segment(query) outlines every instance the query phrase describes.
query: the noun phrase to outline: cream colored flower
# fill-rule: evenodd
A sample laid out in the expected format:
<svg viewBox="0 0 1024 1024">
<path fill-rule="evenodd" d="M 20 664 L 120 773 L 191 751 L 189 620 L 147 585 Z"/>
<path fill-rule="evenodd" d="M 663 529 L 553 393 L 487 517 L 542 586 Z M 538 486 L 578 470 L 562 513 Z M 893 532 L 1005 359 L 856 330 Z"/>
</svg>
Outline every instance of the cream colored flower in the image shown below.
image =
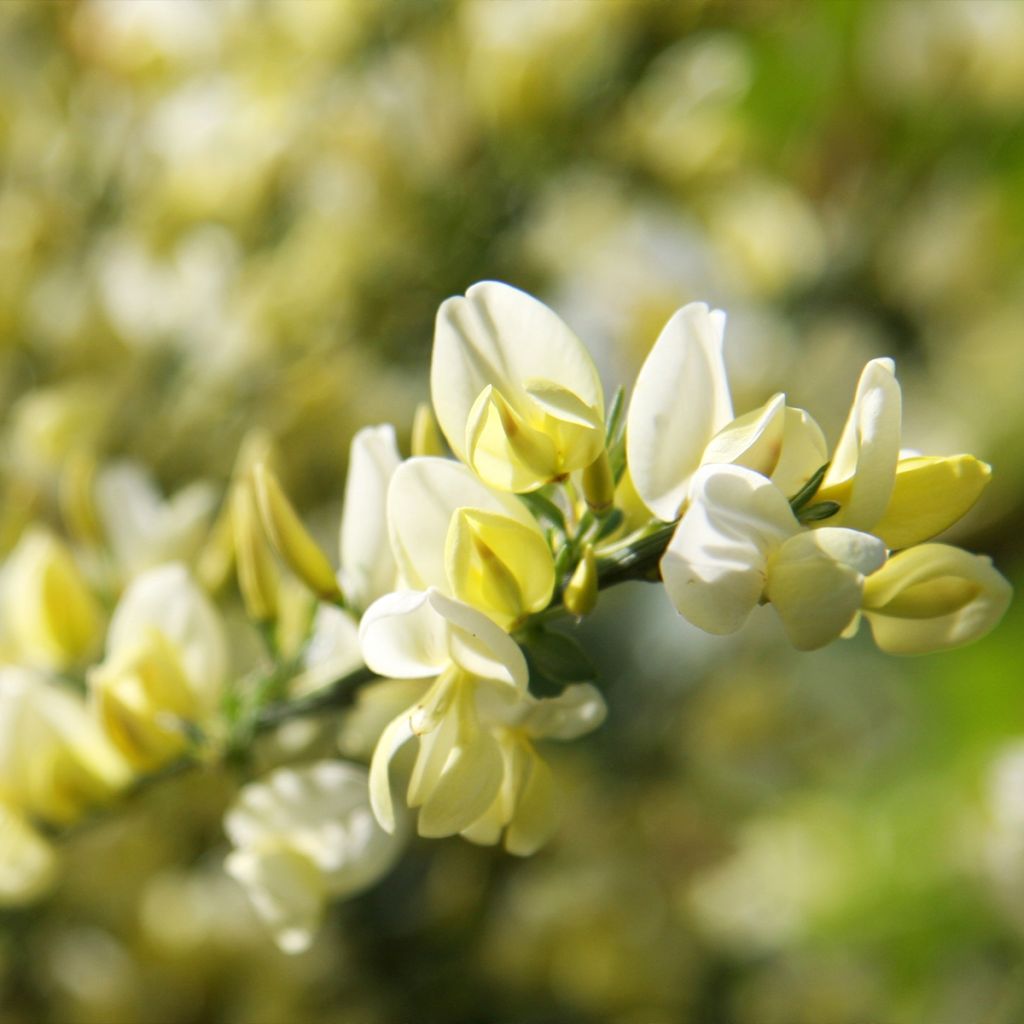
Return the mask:
<svg viewBox="0 0 1024 1024">
<path fill-rule="evenodd" d="M 209 484 L 201 482 L 191 484 L 170 498 L 164 498 L 148 471 L 136 463 L 124 461 L 110 464 L 98 472 L 95 485 L 95 499 L 98 516 L 105 536 L 123 576 L 128 579 L 158 565 L 177 560 L 190 563 L 196 558 L 208 530 L 216 501 L 215 489 Z"/>
<path fill-rule="evenodd" d="M 463 464 L 440 458 L 412 458 L 401 465 L 394 474 L 388 496 L 388 519 L 393 549 L 403 581 L 412 589 L 423 590 L 432 587 L 481 611 L 506 629 L 548 606 L 555 586 L 554 560 L 549 545 L 535 519 L 517 497 L 490 489 Z"/>
<path fill-rule="evenodd" d="M 9 666 L 0 668 L 0 803 L 35 818 L 58 825 L 70 824 L 89 808 L 106 801 L 130 780 L 128 765 L 91 718 L 82 699 L 36 671 Z"/>
<path fill-rule="evenodd" d="M 848 627 L 860 608 L 864 577 L 883 564 L 886 552 L 881 540 L 867 534 L 840 528 L 804 529 L 796 518 L 785 495 L 767 478 L 745 467 L 709 465 L 699 469 L 692 482 L 691 500 L 661 561 L 666 590 L 677 610 L 693 624 L 711 633 L 728 634 L 740 628 L 761 600 L 772 602 L 793 645 L 805 651 L 819 647 L 835 639 Z"/>
<path fill-rule="evenodd" d="M 585 347 L 560 318 L 544 304 L 513 287 L 495 281 L 474 284 L 464 296 L 447 299 L 437 313 L 431 373 L 431 393 L 437 419 L 454 453 L 490 485 L 505 491 L 528 492 L 592 464 L 604 450 L 604 400 L 599 376 Z"/>
<path fill-rule="evenodd" d="M 512 700 L 526 691 L 528 666 L 515 642 L 484 614 L 434 590 L 397 592 L 380 599 L 366 613 L 359 628 L 365 663 L 380 675 L 402 679 L 434 679 L 418 702 L 396 717 L 382 732 L 373 756 L 370 773 L 370 799 L 377 819 L 386 830 L 394 831 L 396 819 L 391 790 L 391 763 L 402 748 L 415 742 L 417 749 L 405 800 L 411 808 L 419 808 L 417 821 L 419 834 L 433 838 L 458 833 L 478 819 L 491 806 L 502 783 L 504 766 L 500 744 L 482 719 L 482 704 Z"/>
<path fill-rule="evenodd" d="M 361 767 L 341 761 L 321 761 L 310 765 L 278 769 L 262 780 L 244 786 L 224 818 L 225 831 L 235 848 L 224 861 L 227 872 L 243 885 L 258 914 L 266 922 L 280 948 L 287 953 L 300 953 L 310 945 L 328 900 L 348 897 L 371 886 L 392 867 L 404 844 L 401 839 L 382 830 L 369 807 L 367 771 Z"/>
<path fill-rule="evenodd" d="M 94 710 L 109 736 L 138 769 L 149 770 L 185 751 L 190 741 L 190 730 L 208 723 L 218 709 L 228 670 L 228 651 L 223 626 L 219 614 L 182 565 L 172 564 L 145 572 L 128 587 L 114 613 L 108 634 L 105 661 L 88 675 Z"/>
<path fill-rule="evenodd" d="M 105 619 L 102 610 L 66 545 L 48 531 L 34 528 L 25 535 L 11 554 L 0 575 L 1 635 L 10 660 L 41 669 L 60 671 L 82 664 L 100 649 Z"/>
<path fill-rule="evenodd" d="M 783 394 L 775 395 L 762 407 L 734 419 L 722 352 L 725 314 L 702 303 L 692 303 L 679 310 L 663 329 L 641 368 L 629 406 L 626 437 L 628 465 L 634 489 L 646 506 L 663 522 L 673 522 L 683 511 L 695 472 L 705 464 L 733 464 L 750 468 L 772 478 L 787 495 L 795 493 L 827 460 L 826 440 L 815 422 L 805 411 L 787 406 Z"/>
</svg>

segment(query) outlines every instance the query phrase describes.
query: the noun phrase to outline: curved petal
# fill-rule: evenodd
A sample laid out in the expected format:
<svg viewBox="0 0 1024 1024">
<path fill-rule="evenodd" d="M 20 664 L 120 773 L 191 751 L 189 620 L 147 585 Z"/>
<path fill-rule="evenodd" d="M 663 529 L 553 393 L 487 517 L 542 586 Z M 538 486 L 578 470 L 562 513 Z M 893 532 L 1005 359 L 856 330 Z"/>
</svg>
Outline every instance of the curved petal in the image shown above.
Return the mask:
<svg viewBox="0 0 1024 1024">
<path fill-rule="evenodd" d="M 886 553 L 883 544 L 873 536 L 841 528 L 823 528 L 798 534 L 784 543 L 770 562 L 766 593 L 779 615 L 790 640 L 798 650 L 814 650 L 838 638 L 855 618 L 860 607 L 864 576 L 878 568 L 884 562 Z"/>
<path fill-rule="evenodd" d="M 372 604 L 361 620 L 359 634 L 362 655 L 367 666 L 380 675 L 401 678 L 426 678 L 440 674 L 450 663 L 446 619 L 430 604 L 428 592 L 400 591 L 382 597 Z"/>
<path fill-rule="evenodd" d="M 500 391 L 520 415 L 524 415 L 527 382 L 550 381 L 571 393 L 603 419 L 603 394 L 597 371 L 583 344 L 559 317 L 543 303 L 516 288 L 499 282 L 489 281 L 474 284 L 465 295 L 447 299 L 437 313 L 431 369 L 431 395 L 438 422 L 453 451 L 461 460 L 469 462 L 465 441 L 470 410 L 485 387 L 491 385 Z"/>
<path fill-rule="evenodd" d="M 871 530 L 892 549 L 907 548 L 934 537 L 959 520 L 976 502 L 991 476 L 991 467 L 970 455 L 956 455 L 947 457 L 912 457 L 899 460 L 892 495 L 885 513 Z"/>
<path fill-rule="evenodd" d="M 388 536 L 387 497 L 390 481 L 401 461 L 394 429 L 391 425 L 381 425 L 358 430 L 351 443 L 342 514 L 340 537 L 341 576 L 345 596 L 355 607 L 362 610 L 395 587 L 396 569 Z"/>
<path fill-rule="evenodd" d="M 479 730 L 467 741 L 456 745 L 451 749 L 440 777 L 420 809 L 417 826 L 420 836 L 435 838 L 456 834 L 469 826 L 483 815 L 492 803 L 501 784 L 503 773 L 503 760 L 497 740 L 489 731 Z"/>
<path fill-rule="evenodd" d="M 402 747 L 415 738 L 410 721 L 410 714 L 406 711 L 397 716 L 382 732 L 372 757 L 368 780 L 368 788 L 371 808 L 377 821 L 386 832 L 394 834 L 396 828 L 396 818 L 391 783 L 390 765 L 392 761 Z"/>
<path fill-rule="evenodd" d="M 692 474 L 697 470 L 709 440 L 733 418 L 722 353 L 725 314 L 702 303 L 691 303 L 677 312 L 661 332 L 639 372 L 627 415 L 627 459 L 636 492 L 655 515 L 667 522 L 675 519 L 687 494 Z"/>
<path fill-rule="evenodd" d="M 525 616 L 543 610 L 551 599 L 555 584 L 554 555 L 536 523 L 526 526 L 504 515 L 476 509 L 463 508 L 456 511 L 452 518 L 445 545 L 446 568 L 450 591 L 456 598 L 486 613 L 505 629 Z"/>
<path fill-rule="evenodd" d="M 817 423 L 805 410 L 787 406 L 785 412 L 781 455 L 771 475 L 772 482 L 788 497 L 793 497 L 828 460 L 828 447 L 823 433 Z"/>
<path fill-rule="evenodd" d="M 598 728 L 603 722 L 607 713 L 607 707 L 600 690 L 588 683 L 568 685 L 559 696 L 550 698 L 542 698 L 533 703 L 521 724 L 529 736 L 536 738 L 566 740 L 576 739 Z"/>
<path fill-rule="evenodd" d="M 662 558 L 661 569 L 667 592 L 677 610 L 694 625 L 714 634 L 732 633 L 741 627 L 761 597 L 765 584 L 769 556 L 800 528 L 785 497 L 765 477 L 749 469 L 735 466 L 709 466 L 701 468 L 694 477 L 690 504 Z"/>
<path fill-rule="evenodd" d="M 529 764 L 529 773 L 517 805 L 515 814 L 507 829 L 504 848 L 511 854 L 524 857 L 530 856 L 548 842 L 558 823 L 557 805 L 552 775 L 547 763 L 534 753 Z"/>
<path fill-rule="evenodd" d="M 901 391 L 894 375 L 894 363 L 890 358 L 870 360 L 861 374 L 852 407 L 819 492 L 818 499 L 839 501 L 841 509 L 830 521 L 831 525 L 868 530 L 884 515 L 892 494 L 900 447 L 901 425 Z"/>
<path fill-rule="evenodd" d="M 940 544 L 926 544 L 911 548 L 894 556 L 865 582 L 863 606 L 876 642 L 881 649 L 894 654 L 917 654 L 951 648 L 972 642 L 992 630 L 1006 612 L 1012 596 L 1012 588 L 987 557 L 973 555 L 956 547 Z"/>
<path fill-rule="evenodd" d="M 783 440 L 786 408 L 784 394 L 775 394 L 763 407 L 735 419 L 715 435 L 709 443 L 702 457 L 702 464 L 734 464 L 752 469 L 766 476 L 771 476 L 780 456 Z"/>
<path fill-rule="evenodd" d="M 528 670 L 524 655 L 516 642 L 487 616 L 464 603 L 448 598 L 434 589 L 429 594 L 430 605 L 449 622 L 448 645 L 451 661 L 473 677 L 509 685 L 520 691 L 527 690 Z"/>
</svg>

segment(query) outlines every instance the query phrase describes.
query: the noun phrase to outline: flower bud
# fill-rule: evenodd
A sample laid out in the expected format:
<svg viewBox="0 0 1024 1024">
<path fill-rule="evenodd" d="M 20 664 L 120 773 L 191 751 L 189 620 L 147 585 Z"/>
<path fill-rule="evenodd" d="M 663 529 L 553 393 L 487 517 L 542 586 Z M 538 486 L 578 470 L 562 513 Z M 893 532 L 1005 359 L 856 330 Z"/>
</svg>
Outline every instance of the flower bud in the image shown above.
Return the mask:
<svg viewBox="0 0 1024 1024">
<path fill-rule="evenodd" d="M 264 462 L 254 465 L 252 478 L 262 522 L 277 552 L 296 575 L 322 599 L 335 602 L 341 598 L 341 592 L 333 571 L 326 556 L 307 531 L 281 488 L 277 478 Z"/>
<path fill-rule="evenodd" d="M 246 478 L 237 482 L 231 491 L 230 504 L 231 524 L 239 587 L 248 616 L 255 622 L 268 623 L 276 619 L 278 610 L 278 575 L 269 550 L 265 534 L 260 527 L 258 513 L 250 479 Z"/>
<path fill-rule="evenodd" d="M 445 448 L 436 419 L 429 403 L 420 403 L 417 407 L 414 418 L 412 430 L 411 451 L 413 456 L 444 456 Z"/>
<path fill-rule="evenodd" d="M 578 618 L 588 615 L 597 605 L 599 585 L 596 558 L 592 544 L 585 544 L 582 556 L 573 573 L 563 595 L 563 602 L 567 610 Z"/>
<path fill-rule="evenodd" d="M 607 450 L 603 450 L 596 460 L 584 469 L 582 480 L 583 492 L 588 506 L 598 517 L 606 514 L 613 506 L 615 495 L 615 483 Z"/>
</svg>

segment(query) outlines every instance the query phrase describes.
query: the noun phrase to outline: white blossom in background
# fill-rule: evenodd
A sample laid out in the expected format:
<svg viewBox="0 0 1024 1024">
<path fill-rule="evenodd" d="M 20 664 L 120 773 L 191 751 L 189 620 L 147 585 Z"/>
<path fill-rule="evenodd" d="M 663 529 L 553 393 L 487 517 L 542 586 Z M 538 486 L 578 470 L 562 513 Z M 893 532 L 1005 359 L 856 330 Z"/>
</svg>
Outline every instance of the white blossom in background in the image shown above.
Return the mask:
<svg viewBox="0 0 1024 1024">
<path fill-rule="evenodd" d="M 212 485 L 202 482 L 192 483 L 168 499 L 163 496 L 148 470 L 135 462 L 122 461 L 108 464 L 98 472 L 95 485 L 95 503 L 102 530 L 123 578 L 129 579 L 148 569 L 172 561 L 193 562 L 207 534 L 216 503 L 216 492 Z"/>
<path fill-rule="evenodd" d="M 220 614 L 183 565 L 176 563 L 153 569 L 137 577 L 125 591 L 111 619 L 104 662 L 90 671 L 88 679 L 95 714 L 117 746 L 139 769 L 148 770 L 184 752 L 190 742 L 192 729 L 201 729 L 214 721 L 228 677 L 229 651 Z"/>
<path fill-rule="evenodd" d="M 226 857 L 225 868 L 244 887 L 254 907 L 284 952 L 297 954 L 308 948 L 318 927 L 327 901 L 351 896 L 371 886 L 391 868 L 405 844 L 400 834 L 390 834 L 379 826 L 369 805 L 367 770 L 342 761 L 322 761 L 309 765 L 277 769 L 265 778 L 242 788 L 224 820 L 225 830 L 235 849 Z"/>
</svg>

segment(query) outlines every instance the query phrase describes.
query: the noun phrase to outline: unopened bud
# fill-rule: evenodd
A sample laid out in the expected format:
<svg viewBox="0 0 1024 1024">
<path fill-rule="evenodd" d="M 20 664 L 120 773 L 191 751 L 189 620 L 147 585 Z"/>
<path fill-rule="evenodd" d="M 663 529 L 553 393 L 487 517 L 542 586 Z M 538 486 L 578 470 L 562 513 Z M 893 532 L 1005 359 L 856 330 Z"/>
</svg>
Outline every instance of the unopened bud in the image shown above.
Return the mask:
<svg viewBox="0 0 1024 1024">
<path fill-rule="evenodd" d="M 597 605 L 599 584 L 596 558 L 592 544 L 585 544 L 582 556 L 567 585 L 563 597 L 563 604 L 570 613 L 578 618 L 588 615 Z"/>
<path fill-rule="evenodd" d="M 62 516 L 69 532 L 74 538 L 85 544 L 95 545 L 102 542 L 103 534 L 98 518 L 93 494 L 96 472 L 96 460 L 91 451 L 80 449 L 72 453 L 66 461 L 60 476 L 58 495 Z"/>
<path fill-rule="evenodd" d="M 417 407 L 413 421 L 411 443 L 411 452 L 413 456 L 444 456 L 445 448 L 436 419 L 429 403 L 420 403 Z"/>
<path fill-rule="evenodd" d="M 230 501 L 232 533 L 239 587 L 248 616 L 257 623 L 271 622 L 277 618 L 278 606 L 277 595 L 279 583 L 278 576 L 264 533 L 260 526 L 251 480 L 244 479 L 237 482 L 232 490 Z"/>
<path fill-rule="evenodd" d="M 261 520 L 276 551 L 297 576 L 323 600 L 336 601 L 341 598 L 341 592 L 327 557 L 306 530 L 290 502 L 282 490 L 276 477 L 266 464 L 261 462 L 254 466 L 252 477 Z"/>
<path fill-rule="evenodd" d="M 615 495 L 615 483 L 607 450 L 602 450 L 601 455 L 583 470 L 583 492 L 588 506 L 598 517 L 606 514 L 613 506 Z"/>
</svg>

